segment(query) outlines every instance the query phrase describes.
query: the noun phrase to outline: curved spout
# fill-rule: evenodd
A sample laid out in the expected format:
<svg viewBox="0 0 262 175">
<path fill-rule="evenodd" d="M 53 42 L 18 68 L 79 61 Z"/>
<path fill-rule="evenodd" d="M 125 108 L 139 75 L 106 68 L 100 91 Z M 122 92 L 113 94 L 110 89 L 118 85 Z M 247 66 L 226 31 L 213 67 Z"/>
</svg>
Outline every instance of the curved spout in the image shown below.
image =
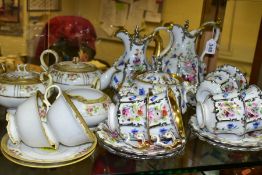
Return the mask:
<svg viewBox="0 0 262 175">
<path fill-rule="evenodd" d="M 127 30 L 123 27 L 119 27 L 119 29 L 115 32 L 114 36 L 121 39 L 123 42 L 126 49 L 130 44 L 130 39 L 129 41 L 130 35 Z"/>
<path fill-rule="evenodd" d="M 99 90 L 100 89 L 102 90 L 106 88 L 107 88 L 111 81 L 112 76 L 117 72 L 121 71 L 119 70 L 114 66 L 112 67 L 102 74 L 100 78 L 100 84 L 99 82 L 100 86 Z"/>
</svg>

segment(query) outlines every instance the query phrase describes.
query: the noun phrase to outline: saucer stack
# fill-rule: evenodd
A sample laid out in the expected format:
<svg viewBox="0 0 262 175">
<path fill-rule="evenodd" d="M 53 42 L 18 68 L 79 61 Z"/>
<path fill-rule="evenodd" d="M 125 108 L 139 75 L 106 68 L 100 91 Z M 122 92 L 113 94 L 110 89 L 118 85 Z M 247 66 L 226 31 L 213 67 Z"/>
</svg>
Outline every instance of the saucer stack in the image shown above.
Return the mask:
<svg viewBox="0 0 262 175">
<path fill-rule="evenodd" d="M 92 155 L 95 150 L 96 144 L 96 140 L 92 143 L 88 143 L 72 147 L 60 145 L 58 149 L 44 148 L 37 148 L 28 146 L 22 142 L 17 145 L 12 143 L 7 134 L 1 139 L 1 150 L 4 156 L 9 160 L 17 164 L 30 167 L 43 168 L 51 168 L 64 166 L 73 164 L 83 160 Z"/>
<path fill-rule="evenodd" d="M 6 118 L 8 122 L 7 127 L 7 134 L 1 139 L 1 150 L 4 156 L 11 161 L 18 164 L 31 167 L 44 168 L 49 168 L 69 165 L 80 161 L 92 155 L 95 150 L 97 144 L 97 140 L 94 133 L 89 128 L 85 120 L 68 94 L 64 92 L 56 85 L 52 85 L 47 88 L 45 94 L 43 94 L 39 91 L 34 95 L 18 106 L 15 114 L 7 113 Z M 47 95 L 53 88 L 57 88 L 58 92 L 56 99 L 52 104 L 49 103 Z M 87 94 L 90 90 L 88 89 L 85 90 L 81 89 L 79 90 L 80 96 L 84 90 Z M 78 93 L 74 91 L 74 96 Z"/>
<path fill-rule="evenodd" d="M 193 133 L 203 140 L 211 144 L 228 150 L 247 151 L 255 151 L 262 150 L 262 91 L 257 86 L 253 85 L 247 86 L 246 80 L 241 72 L 236 67 L 225 65 L 220 67 L 214 72 L 207 75 L 205 80 L 199 85 L 196 96 L 197 104 L 196 115 L 192 116 L 189 123 L 193 131 Z"/>
</svg>

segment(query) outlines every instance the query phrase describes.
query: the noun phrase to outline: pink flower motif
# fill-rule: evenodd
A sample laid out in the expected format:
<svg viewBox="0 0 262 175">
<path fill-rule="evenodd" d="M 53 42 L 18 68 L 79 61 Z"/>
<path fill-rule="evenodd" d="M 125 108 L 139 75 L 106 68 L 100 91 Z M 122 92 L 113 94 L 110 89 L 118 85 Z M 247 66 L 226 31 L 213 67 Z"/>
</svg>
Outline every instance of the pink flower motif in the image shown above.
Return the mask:
<svg viewBox="0 0 262 175">
<path fill-rule="evenodd" d="M 150 109 L 148 113 L 149 122 L 150 121 L 152 121 L 154 117 L 154 114 L 152 109 Z"/>
<path fill-rule="evenodd" d="M 123 108 L 122 111 L 122 115 L 127 116 L 131 113 L 130 112 L 129 108 Z"/>
</svg>

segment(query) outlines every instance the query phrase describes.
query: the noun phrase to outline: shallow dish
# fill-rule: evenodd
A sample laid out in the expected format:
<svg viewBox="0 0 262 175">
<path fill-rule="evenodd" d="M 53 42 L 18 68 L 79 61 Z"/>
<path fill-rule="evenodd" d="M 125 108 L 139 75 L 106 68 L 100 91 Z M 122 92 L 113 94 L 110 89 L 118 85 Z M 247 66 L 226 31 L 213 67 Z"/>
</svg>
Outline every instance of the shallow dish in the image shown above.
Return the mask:
<svg viewBox="0 0 262 175">
<path fill-rule="evenodd" d="M 90 153 L 85 155 L 82 157 L 81 158 L 69 161 L 56 163 L 37 163 L 29 162 L 17 159 L 10 156 L 2 150 L 2 154 L 9 160 L 14 163 L 24 166 L 35 168 L 54 168 L 70 165 L 77 163 L 89 157 L 93 154 L 95 150 L 91 151 Z"/>
<path fill-rule="evenodd" d="M 225 134 L 214 134 L 209 132 L 205 129 L 200 129 L 200 128 L 197 121 L 196 115 L 193 115 L 189 121 L 189 125 L 191 126 L 193 134 L 197 135 L 200 139 L 219 147 L 228 149 L 229 150 L 248 151 L 255 151 L 262 150 L 262 131 L 255 131 L 248 133 L 250 134 L 245 134 L 245 137 L 241 138 L 239 137 L 237 140 L 237 135 L 235 139 L 232 139 L 232 137 L 227 137 L 227 135 Z"/>
<path fill-rule="evenodd" d="M 105 123 L 102 123 L 98 126 L 96 134 L 100 144 L 104 147 L 110 152 L 121 156 L 138 159 L 156 159 L 168 157 L 176 155 L 180 153 L 183 149 L 185 145 L 186 141 L 185 139 L 177 139 L 177 144 L 172 147 L 168 148 L 161 147 L 156 145 L 148 145 L 148 147 L 141 148 L 135 147 L 128 143 L 116 132 L 112 132 Z"/>
<path fill-rule="evenodd" d="M 1 143 L 1 150 L 10 157 L 17 160 L 22 161 L 29 163 L 44 164 L 56 164 L 56 163 L 60 164 L 65 163 L 70 161 L 74 161 L 83 157 L 90 154 L 95 149 L 97 142 L 96 138 L 93 143 L 89 143 L 80 145 L 79 146 L 69 147 L 62 145 L 59 146 L 59 149 L 56 150 L 48 148 L 36 148 L 30 147 L 22 143 L 16 145 L 12 143 L 7 134 L 2 138 Z"/>
</svg>

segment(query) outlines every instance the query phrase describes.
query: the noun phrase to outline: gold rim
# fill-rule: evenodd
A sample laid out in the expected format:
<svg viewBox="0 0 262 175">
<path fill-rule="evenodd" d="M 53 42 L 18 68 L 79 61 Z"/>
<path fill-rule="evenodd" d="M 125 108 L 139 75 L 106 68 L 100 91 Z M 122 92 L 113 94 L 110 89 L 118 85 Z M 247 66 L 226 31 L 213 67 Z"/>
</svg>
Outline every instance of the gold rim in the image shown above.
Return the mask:
<svg viewBox="0 0 262 175">
<path fill-rule="evenodd" d="M 110 98 L 105 94 L 103 94 L 100 98 L 87 100 L 87 99 L 81 96 L 76 95 L 72 95 L 68 94 L 66 95 L 72 99 L 76 100 L 82 103 L 87 104 L 101 103 L 105 102 Z"/>
<path fill-rule="evenodd" d="M 40 164 L 45 164 L 64 163 L 73 161 L 91 153 L 91 152 L 95 150 L 97 144 L 97 140 L 94 134 L 92 132 L 93 138 L 94 136 L 94 141 L 90 147 L 88 148 L 89 150 L 84 154 L 80 156 L 80 155 L 73 158 L 70 158 L 66 160 L 58 161 L 54 161 L 38 160 L 34 161 L 28 160 L 24 158 L 20 157 L 16 155 L 8 149 L 7 144 L 9 138 L 8 134 L 5 134 L 2 139 L 1 142 L 1 148 L 2 152 L 4 152 L 9 156 L 20 161 L 24 161 L 24 162 Z"/>
<path fill-rule="evenodd" d="M 45 108 L 45 113 L 47 109 L 47 108 L 44 102 L 43 103 L 44 99 L 44 95 L 39 91 L 37 91 L 35 96 L 36 100 L 36 106 L 39 118 L 41 124 L 41 128 L 44 135 L 46 139 L 49 144 L 50 147 L 56 150 L 58 148 L 58 144 L 54 142 L 56 141 L 54 140 L 52 140 L 48 135 L 46 131 L 44 125 L 43 127 L 43 122 L 39 113 L 39 104 L 38 99 L 39 97 L 42 102 L 42 106 L 46 107 Z M 47 118 L 46 114 L 45 117 L 46 118 Z"/>
<path fill-rule="evenodd" d="M 178 105 L 176 100 L 175 95 L 171 88 L 168 88 L 168 94 L 169 100 L 171 104 L 172 109 L 174 114 L 174 121 L 176 122 L 178 129 L 178 131 L 180 135 L 182 138 L 183 140 L 185 137 L 185 132 L 183 124 L 182 116 Z"/>
<path fill-rule="evenodd" d="M 95 140 L 94 135 L 90 129 L 89 128 L 86 122 L 83 117 L 78 110 L 74 104 L 71 100 L 69 96 L 64 92 L 63 91 L 63 95 L 67 103 L 68 103 L 72 110 L 75 115 L 73 116 L 75 116 L 77 121 L 79 121 L 81 126 L 84 130 L 85 134 L 90 138 L 90 142 L 91 141 Z"/>
<path fill-rule="evenodd" d="M 18 77 L 14 78 L 12 77 L 8 77 L 8 74 L 11 74 L 9 73 L 5 73 L 0 76 L 0 83 L 4 84 L 15 85 L 25 85 L 40 84 L 41 82 L 40 77 L 39 79 L 40 75 L 41 74 L 34 72 L 28 72 L 30 73 L 34 76 L 31 78 L 25 79 L 27 78 Z"/>
<path fill-rule="evenodd" d="M 138 78 L 138 76 L 139 76 L 144 74 L 148 72 L 141 72 L 143 73 L 139 73 L 134 75 L 134 79 L 143 83 L 153 85 L 166 85 L 164 84 L 154 83 L 151 81 L 146 81 Z M 171 77 L 177 80 L 179 82 L 177 83 L 182 83 L 183 81 L 183 79 L 178 75 L 174 73 L 170 74 L 172 73 L 164 73 Z M 175 83 L 173 84 L 165 84 L 168 85 L 178 85 Z M 152 72 L 150 73 L 155 73 L 153 72 Z M 156 73 L 158 73 L 157 71 Z"/>
<path fill-rule="evenodd" d="M 73 161 L 71 161 L 56 163 L 55 164 L 53 163 L 48 164 L 42 163 L 37 163 L 27 162 L 22 160 L 16 159 L 10 156 L 1 149 L 2 153 L 4 156 L 5 157 L 10 161 L 17 164 L 28 167 L 37 168 L 53 168 L 65 166 L 74 164 L 79 162 L 89 157 L 94 153 L 95 149 L 93 150 L 88 154 L 80 158 Z"/>
<path fill-rule="evenodd" d="M 56 71 L 65 72 L 78 73 L 82 73 L 95 72 L 97 69 L 94 65 L 86 63 L 80 62 L 82 63 L 74 63 L 71 61 L 65 61 L 67 62 L 63 62 L 53 65 L 53 70 Z M 81 66 L 76 66 L 79 65 Z"/>
</svg>

